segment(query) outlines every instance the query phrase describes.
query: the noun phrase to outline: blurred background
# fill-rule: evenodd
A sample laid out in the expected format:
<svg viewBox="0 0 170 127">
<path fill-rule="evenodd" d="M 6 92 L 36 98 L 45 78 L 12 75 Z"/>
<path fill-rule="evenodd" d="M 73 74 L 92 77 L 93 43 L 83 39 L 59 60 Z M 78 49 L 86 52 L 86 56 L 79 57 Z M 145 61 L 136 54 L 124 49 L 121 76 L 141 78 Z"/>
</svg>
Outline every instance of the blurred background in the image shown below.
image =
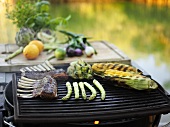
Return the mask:
<svg viewBox="0 0 170 127">
<path fill-rule="evenodd" d="M 51 3 L 51 12 L 52 16 L 60 16 L 65 17 L 69 15 L 72 16 L 68 24 L 64 29 L 77 33 L 81 33 L 89 37 L 92 37 L 91 41 L 100 40 L 104 40 L 111 43 L 115 45 L 140 66 L 147 72 L 158 82 L 170 93 L 170 33 L 170 0 L 49 0 Z M 4 4 L 6 2 L 10 3 L 11 7 L 15 6 L 16 0 L 0 0 L 0 44 L 15 43 L 15 35 L 18 29 L 13 25 L 11 21 L 6 18 L 5 14 L 6 10 Z M 170 121 L 170 116 L 166 116 L 161 120 L 162 124 Z"/>
</svg>

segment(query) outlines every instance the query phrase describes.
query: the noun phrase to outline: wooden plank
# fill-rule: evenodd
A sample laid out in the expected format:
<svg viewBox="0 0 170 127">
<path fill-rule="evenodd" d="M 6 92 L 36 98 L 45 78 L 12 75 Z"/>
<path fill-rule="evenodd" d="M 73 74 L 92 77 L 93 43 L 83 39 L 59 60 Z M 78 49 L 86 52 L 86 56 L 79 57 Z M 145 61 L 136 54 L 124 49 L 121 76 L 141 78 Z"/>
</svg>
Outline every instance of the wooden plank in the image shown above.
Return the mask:
<svg viewBox="0 0 170 127">
<path fill-rule="evenodd" d="M 6 52 L 7 45 L 5 44 L 0 44 L 0 72 L 4 72 L 8 71 L 6 72 L 10 71 L 9 68 L 10 64 L 9 63 L 4 61 L 4 60 L 8 54 L 10 52 Z"/>
<path fill-rule="evenodd" d="M 67 64 L 71 62 L 76 60 L 81 59 L 87 62 L 120 62 L 130 64 L 130 59 L 117 48 L 117 47 L 110 43 L 102 41 L 94 41 L 96 42 L 91 42 L 92 46 L 94 46 L 98 53 L 97 55 L 94 55 L 90 58 L 89 58 L 84 55 L 80 57 L 67 57 L 63 60 L 59 60 L 55 59 L 50 60 L 50 62 L 52 65 Z M 3 62 L 3 64 L 1 65 L 0 72 L 16 71 L 17 71 L 21 68 L 25 66 L 28 66 L 35 65 L 39 64 L 43 62 L 48 58 L 53 55 L 53 53 L 49 54 L 46 53 L 48 52 L 42 52 L 39 57 L 35 60 L 28 60 L 21 54 L 17 56 L 11 60 L 6 63 L 7 62 Z M 8 52 L 13 52 L 18 48 L 20 48 L 16 45 L 12 44 L 6 46 L 6 50 L 8 50 Z M 6 71 L 3 69 L 1 69 L 3 67 L 7 67 Z M 5 65 L 6 64 L 8 65 Z"/>
</svg>

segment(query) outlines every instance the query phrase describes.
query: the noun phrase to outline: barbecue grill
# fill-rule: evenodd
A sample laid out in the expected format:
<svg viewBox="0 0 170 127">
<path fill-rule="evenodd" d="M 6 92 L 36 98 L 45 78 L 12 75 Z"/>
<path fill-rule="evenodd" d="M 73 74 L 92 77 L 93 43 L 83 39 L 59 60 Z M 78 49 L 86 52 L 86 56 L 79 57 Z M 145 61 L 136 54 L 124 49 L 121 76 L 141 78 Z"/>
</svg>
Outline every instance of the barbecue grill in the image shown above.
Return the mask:
<svg viewBox="0 0 170 127">
<path fill-rule="evenodd" d="M 19 126 L 51 126 L 67 126 L 65 125 L 72 126 L 94 126 L 94 121 L 99 121 L 99 125 L 117 127 L 137 127 L 135 126 L 142 127 L 148 127 L 149 125 L 158 126 L 161 114 L 165 114 L 170 112 L 170 99 L 167 94 L 165 90 L 159 85 L 158 89 L 149 91 L 137 91 L 132 89 L 128 89 L 116 86 L 116 83 L 107 81 L 99 77 L 95 77 L 104 87 L 106 91 L 106 99 L 102 102 L 100 98 L 100 93 L 101 92 L 97 91 L 97 96 L 95 100 L 91 101 L 81 99 L 77 100 L 74 99 L 74 95 L 73 93 L 69 101 L 63 102 L 61 99 L 67 92 L 65 85 L 65 81 L 58 81 L 58 93 L 59 97 L 55 100 L 43 100 L 39 98 L 34 98 L 26 99 L 18 98 L 16 95 L 17 82 L 21 75 L 18 71 L 13 74 L 12 82 L 8 83 L 8 92 L 11 88 L 11 92 L 10 97 L 13 101 L 11 102 L 15 109 L 6 108 L 9 106 L 5 106 L 2 115 L 14 115 L 14 120 L 13 118 L 14 125 Z M 66 68 L 66 65 L 58 66 L 56 67 L 60 68 Z M 90 91 L 87 91 L 87 96 L 91 94 Z M 69 81 L 71 82 L 76 81 L 70 78 Z M 92 81 L 87 81 L 91 84 L 92 84 Z M 148 118 L 154 118 L 152 120 Z M 7 121 L 10 119 L 6 119 Z"/>
</svg>

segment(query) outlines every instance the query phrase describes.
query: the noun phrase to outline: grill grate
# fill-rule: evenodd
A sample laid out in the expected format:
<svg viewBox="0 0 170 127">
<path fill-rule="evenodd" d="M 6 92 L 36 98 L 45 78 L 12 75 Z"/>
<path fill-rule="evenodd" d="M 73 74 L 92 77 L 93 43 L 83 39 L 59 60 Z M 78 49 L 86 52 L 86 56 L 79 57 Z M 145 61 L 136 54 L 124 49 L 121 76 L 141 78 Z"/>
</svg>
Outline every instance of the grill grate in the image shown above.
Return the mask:
<svg viewBox="0 0 170 127">
<path fill-rule="evenodd" d="M 74 93 L 72 93 L 71 99 L 65 102 L 60 99 L 66 94 L 67 90 L 65 86 L 65 82 L 63 81 L 58 82 L 58 93 L 59 97 L 55 100 L 43 100 L 39 98 L 27 99 L 16 98 L 16 93 L 17 81 L 20 77 L 20 73 L 15 73 L 13 80 L 14 102 L 14 114 L 16 122 L 41 122 L 44 120 L 50 122 L 82 122 L 98 120 L 119 119 L 132 118 L 166 113 L 170 112 L 170 100 L 167 95 L 163 91 L 161 85 L 157 90 L 149 91 L 139 91 L 117 87 L 115 83 L 106 81 L 98 77 L 95 77 L 103 86 L 106 92 L 106 97 L 105 101 L 101 101 L 100 97 L 100 93 L 101 92 L 97 91 L 97 96 L 95 100 L 91 101 L 87 100 L 83 100 L 81 96 L 79 100 L 74 100 Z M 88 98 L 91 94 L 86 88 Z M 92 85 L 98 90 L 93 84 L 92 81 L 87 81 Z M 74 80 L 69 79 L 71 83 Z"/>
</svg>

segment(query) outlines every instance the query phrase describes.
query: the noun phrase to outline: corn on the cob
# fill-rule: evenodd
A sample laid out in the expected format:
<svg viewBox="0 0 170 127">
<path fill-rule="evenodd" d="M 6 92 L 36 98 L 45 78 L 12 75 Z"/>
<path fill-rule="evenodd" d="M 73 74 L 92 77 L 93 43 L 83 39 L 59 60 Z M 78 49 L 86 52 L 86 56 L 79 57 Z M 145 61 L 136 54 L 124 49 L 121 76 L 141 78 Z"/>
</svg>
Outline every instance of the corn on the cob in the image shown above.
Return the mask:
<svg viewBox="0 0 170 127">
<path fill-rule="evenodd" d="M 136 68 L 126 64 L 116 63 L 94 63 L 92 66 L 93 71 L 98 74 L 102 74 L 103 73 L 107 70 L 110 69 L 117 70 L 121 71 L 134 73 L 139 74 L 142 72 L 138 72 L 140 71 Z"/>
<path fill-rule="evenodd" d="M 133 74 L 129 72 L 126 72 L 114 70 L 108 69 L 110 70 L 106 70 L 104 73 L 104 75 L 101 75 L 110 80 L 117 81 L 119 83 L 124 83 L 124 85 L 126 85 L 132 88 L 139 90 L 154 89 L 156 89 L 158 87 L 157 83 L 153 81 L 153 80 L 148 77 L 141 75 L 137 74 Z"/>
</svg>

